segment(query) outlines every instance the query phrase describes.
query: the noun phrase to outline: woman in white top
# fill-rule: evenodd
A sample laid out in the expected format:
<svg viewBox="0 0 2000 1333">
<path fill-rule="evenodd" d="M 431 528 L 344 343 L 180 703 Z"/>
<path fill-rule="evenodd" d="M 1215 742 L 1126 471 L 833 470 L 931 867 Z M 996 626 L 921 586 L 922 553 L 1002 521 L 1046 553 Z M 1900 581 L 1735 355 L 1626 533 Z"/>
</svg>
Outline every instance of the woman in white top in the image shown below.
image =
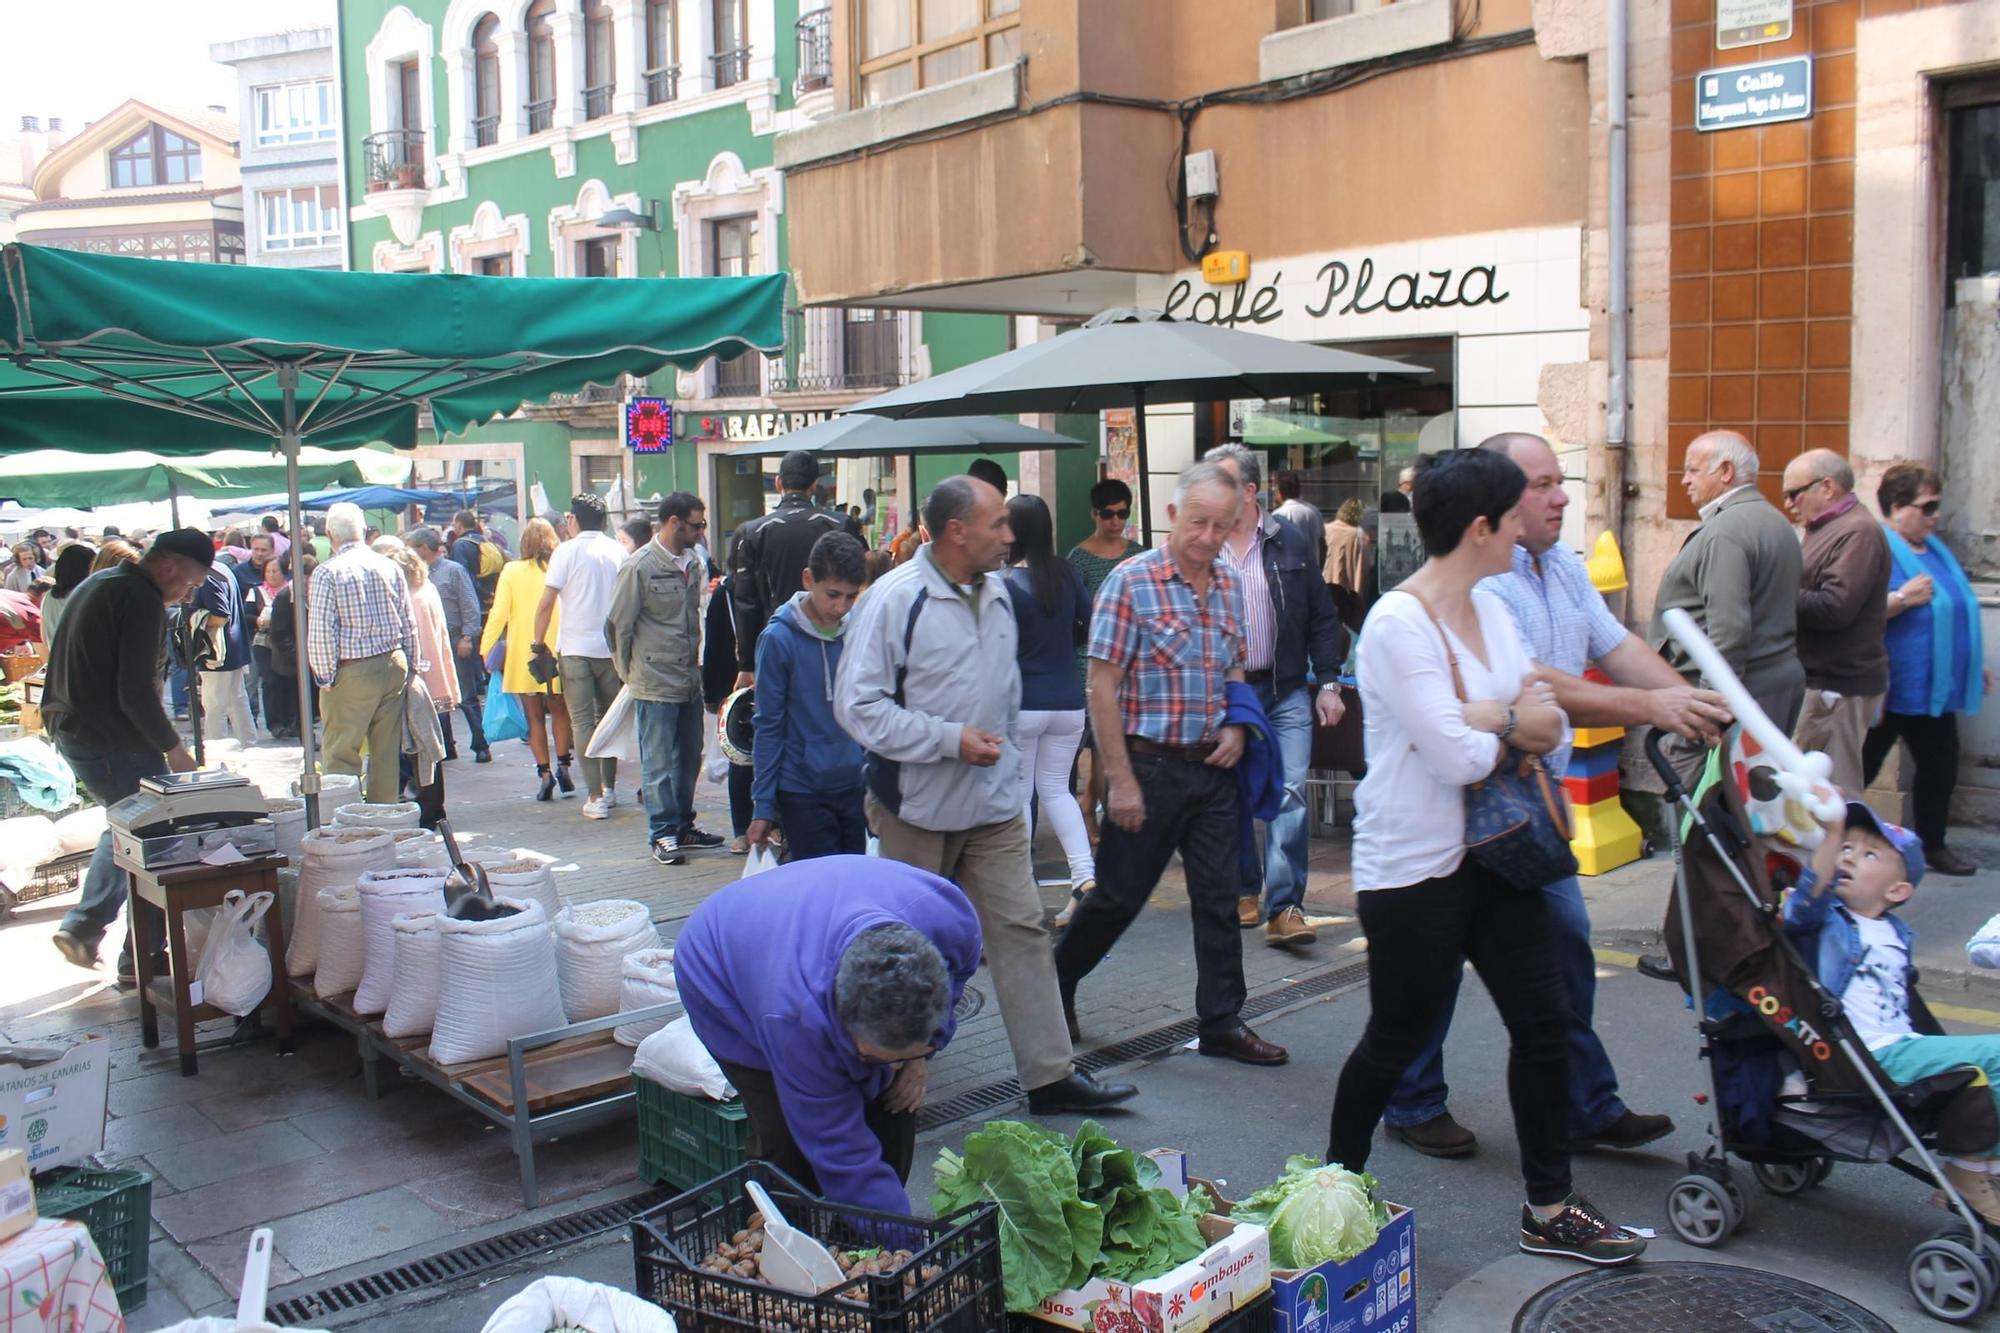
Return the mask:
<svg viewBox="0 0 2000 1333">
<path fill-rule="evenodd" d="M 1358 676 L 1365 717 L 1367 773 L 1356 794 L 1353 880 L 1370 958 L 1371 1017 L 1340 1077 L 1331 1122 L 1329 1157 L 1358 1172 L 1367 1161 L 1375 1129 L 1405 1068 L 1427 1047 L 1462 961 L 1470 959 L 1508 1026 L 1511 1044 L 1508 1084 L 1527 1195 L 1520 1222 L 1520 1248 L 1610 1265 L 1635 1259 L 1645 1247 L 1588 1204 L 1571 1187 L 1567 1141 L 1567 1007 L 1543 893 L 1518 891 L 1466 854 L 1464 789 L 1491 773 L 1510 747 L 1544 754 L 1561 743 L 1567 721 L 1540 680 L 1501 599 L 1474 589 L 1481 579 L 1508 571 L 1522 526 L 1518 505 L 1526 477 L 1504 454 L 1471 449 L 1426 457 L 1417 470 L 1411 508 L 1429 558 L 1415 574 L 1375 604 L 1360 635 Z M 1453 685 L 1453 657 L 1463 678 L 1465 702 Z"/>
</svg>

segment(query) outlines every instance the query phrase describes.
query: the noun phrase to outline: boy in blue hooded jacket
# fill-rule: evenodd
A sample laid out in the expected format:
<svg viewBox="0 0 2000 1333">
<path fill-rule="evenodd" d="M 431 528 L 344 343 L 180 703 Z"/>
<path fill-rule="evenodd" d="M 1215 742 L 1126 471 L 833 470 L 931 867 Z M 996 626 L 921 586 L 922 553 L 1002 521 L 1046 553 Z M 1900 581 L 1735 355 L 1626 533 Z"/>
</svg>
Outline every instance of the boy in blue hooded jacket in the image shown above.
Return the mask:
<svg viewBox="0 0 2000 1333">
<path fill-rule="evenodd" d="M 754 846 L 768 846 L 773 824 L 783 828 L 790 861 L 865 852 L 867 832 L 863 801 L 865 756 L 860 746 L 839 727 L 833 712 L 833 690 L 841 656 L 845 620 L 865 581 L 865 553 L 860 543 L 844 533 L 827 533 L 814 544 L 803 579 L 804 588 L 774 614 L 758 640 L 755 671 L 752 821 L 745 835 Z"/>
</svg>

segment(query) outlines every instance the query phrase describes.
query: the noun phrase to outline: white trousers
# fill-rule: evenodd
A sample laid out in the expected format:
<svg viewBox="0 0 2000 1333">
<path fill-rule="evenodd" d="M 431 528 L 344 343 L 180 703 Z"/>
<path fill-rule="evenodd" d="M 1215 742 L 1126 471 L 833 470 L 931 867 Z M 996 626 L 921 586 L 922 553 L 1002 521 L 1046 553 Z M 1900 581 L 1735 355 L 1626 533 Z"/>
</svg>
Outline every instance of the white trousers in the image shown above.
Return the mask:
<svg viewBox="0 0 2000 1333">
<path fill-rule="evenodd" d="M 1040 816 L 1055 830 L 1069 865 L 1072 886 L 1095 879 L 1094 857 L 1079 805 L 1069 786 L 1071 770 L 1085 728 L 1085 711 L 1080 709 L 1059 711 L 1023 710 L 1019 716 L 1019 741 L 1022 752 L 1022 802 L 1025 815 L 1032 809 L 1031 798 L 1038 799 Z"/>
<path fill-rule="evenodd" d="M 203 715 L 202 734 L 206 742 L 231 735 L 245 745 L 253 744 L 257 737 L 244 684 L 245 670 L 241 668 L 231 671 L 203 671 L 199 673 Z"/>
</svg>

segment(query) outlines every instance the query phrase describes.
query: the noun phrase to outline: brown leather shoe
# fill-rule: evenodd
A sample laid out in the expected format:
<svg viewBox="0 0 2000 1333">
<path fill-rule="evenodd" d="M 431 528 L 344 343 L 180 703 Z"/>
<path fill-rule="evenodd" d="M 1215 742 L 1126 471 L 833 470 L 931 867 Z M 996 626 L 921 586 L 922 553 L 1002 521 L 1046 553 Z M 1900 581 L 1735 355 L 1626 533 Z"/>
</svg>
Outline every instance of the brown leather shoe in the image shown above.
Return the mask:
<svg viewBox="0 0 2000 1333">
<path fill-rule="evenodd" d="M 1456 1122 L 1448 1110 L 1428 1120 L 1404 1127 L 1384 1124 L 1387 1138 L 1403 1143 L 1424 1155 L 1440 1158 L 1470 1157 L 1477 1149 L 1477 1139 L 1473 1132 Z"/>
<path fill-rule="evenodd" d="M 1263 919 L 1260 898 L 1241 895 L 1238 904 L 1238 921 L 1241 928 L 1250 929 L 1262 924 Z"/>
<path fill-rule="evenodd" d="M 1265 937 L 1268 943 L 1274 945 L 1307 945 L 1317 941 L 1317 932 L 1307 923 L 1302 908 L 1290 907 L 1278 913 L 1265 925 Z"/>
<path fill-rule="evenodd" d="M 1198 1049 L 1200 1055 L 1232 1059 L 1246 1064 L 1272 1066 L 1286 1063 L 1289 1057 L 1285 1048 L 1261 1039 L 1247 1025 L 1239 1024 L 1232 1032 L 1216 1036 L 1201 1036 Z"/>
</svg>

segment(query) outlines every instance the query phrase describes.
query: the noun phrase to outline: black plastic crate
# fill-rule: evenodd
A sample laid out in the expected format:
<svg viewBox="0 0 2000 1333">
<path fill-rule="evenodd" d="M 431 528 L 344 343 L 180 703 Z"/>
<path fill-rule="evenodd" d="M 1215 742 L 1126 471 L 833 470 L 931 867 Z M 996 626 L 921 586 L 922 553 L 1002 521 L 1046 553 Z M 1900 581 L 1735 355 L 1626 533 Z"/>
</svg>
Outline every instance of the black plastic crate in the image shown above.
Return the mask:
<svg viewBox="0 0 2000 1333">
<path fill-rule="evenodd" d="M 776 1333 L 1004 1333 L 1006 1326 L 995 1209 L 991 1205 L 965 1210 L 946 1219 L 928 1220 L 827 1203 L 766 1162 L 752 1161 L 633 1219 L 631 1223 L 637 1293 L 671 1312 L 682 1333 L 722 1333 L 737 1330 Z M 714 1274 L 699 1266 L 714 1247 L 744 1228 L 753 1209 L 743 1187 L 751 1180 L 763 1185 L 791 1225 L 830 1245 L 845 1248 L 881 1247 L 912 1250 L 915 1266 L 938 1266 L 940 1275 L 906 1293 L 902 1274 L 860 1278 L 813 1297 L 787 1293 L 762 1283 Z"/>
</svg>

